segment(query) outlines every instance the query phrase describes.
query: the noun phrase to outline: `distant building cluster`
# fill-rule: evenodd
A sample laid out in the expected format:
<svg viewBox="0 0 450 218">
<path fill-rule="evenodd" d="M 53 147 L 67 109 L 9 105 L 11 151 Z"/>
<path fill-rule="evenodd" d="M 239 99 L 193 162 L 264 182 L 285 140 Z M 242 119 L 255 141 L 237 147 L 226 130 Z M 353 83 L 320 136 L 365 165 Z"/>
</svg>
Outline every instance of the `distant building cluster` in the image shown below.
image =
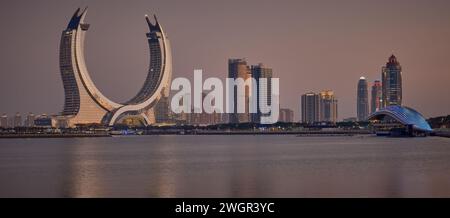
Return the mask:
<svg viewBox="0 0 450 218">
<path fill-rule="evenodd" d="M 311 124 L 321 122 L 336 123 L 338 118 L 338 101 L 333 91 L 331 90 L 326 90 L 319 93 L 309 92 L 301 96 L 301 120 L 303 123 L 307 123 Z"/>
<path fill-rule="evenodd" d="M 381 80 L 375 80 L 372 85 L 370 105 L 370 113 L 369 110 L 369 96 L 368 89 L 369 85 L 365 77 L 361 77 L 358 82 L 357 91 L 357 121 L 366 121 L 370 114 L 372 114 L 379 110 L 388 106 L 402 106 L 402 68 L 396 57 L 393 55 L 391 55 L 386 65 L 382 67 L 381 74 Z"/>
<path fill-rule="evenodd" d="M 52 117 L 48 116 L 45 114 L 39 115 L 37 116 L 32 113 L 31 112 L 27 114 L 25 118 L 23 119 L 21 114 L 17 112 L 15 115 L 10 117 L 5 113 L 0 117 L 0 127 L 3 128 L 9 128 L 30 127 L 54 127 L 55 121 Z"/>
<path fill-rule="evenodd" d="M 228 59 L 228 78 L 236 79 L 240 78 L 244 81 L 251 81 L 247 79 L 255 78 L 256 84 L 246 83 L 242 93 L 237 90 L 238 86 L 235 86 L 233 91 L 234 95 L 233 109 L 234 113 L 215 113 L 209 114 L 204 112 L 200 113 L 188 113 L 172 114 L 173 122 L 178 123 L 184 123 L 190 125 L 210 125 L 226 123 L 232 123 L 236 124 L 243 123 L 261 123 L 261 117 L 271 115 L 262 113 L 261 114 L 260 105 L 272 105 L 271 96 L 272 88 L 271 79 L 273 76 L 273 70 L 261 63 L 249 66 L 244 58 Z M 289 109 L 280 109 L 279 120 L 281 122 L 293 122 L 293 111 Z M 256 97 L 257 113 L 250 113 L 250 98 L 253 89 L 256 89 Z M 238 104 L 238 101 L 243 99 L 245 105 L 245 109 L 243 113 L 238 112 L 237 108 Z M 203 93 L 203 97 L 204 99 L 207 93 Z M 259 80 L 264 77 L 267 80 Z"/>
<path fill-rule="evenodd" d="M 381 74 L 381 80 L 375 80 L 371 86 L 370 101 L 369 100 L 369 83 L 365 77 L 360 77 L 357 86 L 357 99 L 356 103 L 357 111 L 356 117 L 352 117 L 343 119 L 344 122 L 365 121 L 368 119 L 369 115 L 387 106 L 402 105 L 402 68 L 396 57 L 393 54 L 389 59 L 385 66 L 382 67 Z M 302 95 L 300 108 L 301 114 L 301 122 L 308 123 L 329 122 L 333 123 L 337 122 L 337 100 L 332 91 L 324 91 L 319 93 L 309 92 Z"/>
</svg>

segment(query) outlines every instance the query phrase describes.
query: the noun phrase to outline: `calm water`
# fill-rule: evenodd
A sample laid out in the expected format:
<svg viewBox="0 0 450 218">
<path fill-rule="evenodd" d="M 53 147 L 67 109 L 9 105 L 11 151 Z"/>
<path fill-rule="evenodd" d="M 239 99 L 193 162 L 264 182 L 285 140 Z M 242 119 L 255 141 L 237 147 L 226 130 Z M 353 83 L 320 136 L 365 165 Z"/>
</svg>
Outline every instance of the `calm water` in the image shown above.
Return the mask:
<svg viewBox="0 0 450 218">
<path fill-rule="evenodd" d="M 0 139 L 0 197 L 433 197 L 450 197 L 450 139 L 434 137 L 420 138 L 389 138 L 365 136 L 347 137 L 246 136 L 136 136 L 130 137 L 96 138 L 35 139 Z"/>
</svg>

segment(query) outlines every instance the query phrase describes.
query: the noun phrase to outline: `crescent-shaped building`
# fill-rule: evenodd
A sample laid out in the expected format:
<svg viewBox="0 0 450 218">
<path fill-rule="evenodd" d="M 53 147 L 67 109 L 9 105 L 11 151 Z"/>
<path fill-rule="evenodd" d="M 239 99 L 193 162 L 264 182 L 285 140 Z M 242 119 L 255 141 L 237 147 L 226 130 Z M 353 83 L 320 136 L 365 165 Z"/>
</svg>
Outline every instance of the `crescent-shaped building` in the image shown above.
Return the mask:
<svg viewBox="0 0 450 218">
<path fill-rule="evenodd" d="M 150 52 L 150 60 L 148 74 L 143 86 L 137 94 L 131 100 L 124 103 L 116 103 L 104 96 L 96 87 L 91 78 L 85 62 L 84 53 L 84 43 L 86 31 L 89 29 L 89 24 L 84 22 L 87 9 L 82 10 L 77 9 L 69 22 L 68 26 L 62 33 L 60 45 L 60 69 L 64 87 L 65 97 L 64 108 L 59 119 L 64 121 L 66 126 L 74 126 L 78 124 L 90 124 L 97 123 L 111 126 L 126 116 L 140 117 L 146 126 L 147 125 L 155 122 L 154 108 L 160 99 L 168 97 L 172 71 L 172 59 L 169 41 L 155 15 L 155 24 L 152 24 L 148 16 L 145 17 L 150 31 L 146 35 L 148 40 Z"/>
</svg>

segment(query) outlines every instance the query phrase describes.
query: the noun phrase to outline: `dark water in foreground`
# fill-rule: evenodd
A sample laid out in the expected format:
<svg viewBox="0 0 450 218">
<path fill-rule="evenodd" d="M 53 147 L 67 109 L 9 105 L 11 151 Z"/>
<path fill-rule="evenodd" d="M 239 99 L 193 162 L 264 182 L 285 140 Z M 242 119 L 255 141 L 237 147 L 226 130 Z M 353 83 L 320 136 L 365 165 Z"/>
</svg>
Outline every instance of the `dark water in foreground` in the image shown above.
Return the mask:
<svg viewBox="0 0 450 218">
<path fill-rule="evenodd" d="M 388 138 L 367 136 L 343 137 L 306 137 L 261 135 L 259 136 L 146 136 L 99 138 L 27 139 L 0 139 L 0 197 L 434 197 L 450 197 L 450 139 L 434 137 L 420 138 Z"/>
</svg>

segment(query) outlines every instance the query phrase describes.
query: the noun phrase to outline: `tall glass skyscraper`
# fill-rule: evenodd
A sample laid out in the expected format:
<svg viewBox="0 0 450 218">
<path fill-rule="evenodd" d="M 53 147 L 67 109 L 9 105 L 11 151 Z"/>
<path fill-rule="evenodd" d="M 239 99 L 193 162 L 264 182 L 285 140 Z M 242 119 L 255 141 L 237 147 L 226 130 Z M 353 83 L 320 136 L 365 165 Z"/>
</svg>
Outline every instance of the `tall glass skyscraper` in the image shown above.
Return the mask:
<svg viewBox="0 0 450 218">
<path fill-rule="evenodd" d="M 371 113 L 373 113 L 381 109 L 382 105 L 382 85 L 380 81 L 379 80 L 375 80 L 373 86 L 372 84 L 371 97 Z"/>
<path fill-rule="evenodd" d="M 251 91 L 251 84 L 247 85 L 249 86 L 245 86 L 245 90 L 241 96 L 238 91 L 236 86 L 234 86 L 234 94 L 233 98 L 234 102 L 234 113 L 229 114 L 229 123 L 245 123 L 251 121 L 251 117 L 249 111 L 249 98 Z M 245 59 L 228 59 L 228 77 L 235 79 L 240 78 L 245 81 L 251 77 L 251 70 L 247 63 Z M 237 113 L 237 106 L 238 101 L 243 98 L 245 102 L 245 113 Z"/>
<path fill-rule="evenodd" d="M 360 77 L 357 87 L 357 117 L 358 121 L 365 121 L 367 118 L 369 114 L 369 109 L 368 90 L 368 85 L 367 81 L 365 77 Z"/>
<path fill-rule="evenodd" d="M 301 121 L 304 123 L 309 123 L 311 124 L 319 121 L 319 95 L 315 93 L 311 92 L 304 94 L 301 97 Z"/>
<path fill-rule="evenodd" d="M 8 128 L 8 118 L 7 114 L 3 114 L 0 118 L 0 126 L 3 128 Z"/>
<path fill-rule="evenodd" d="M 387 63 L 382 69 L 382 106 L 384 107 L 392 105 L 402 105 L 402 68 L 396 57 L 393 55 L 391 55 Z"/>
<path fill-rule="evenodd" d="M 251 66 L 251 73 L 253 78 L 255 78 L 257 86 L 257 112 L 256 114 L 252 114 L 252 122 L 259 123 L 261 122 L 261 116 L 270 116 L 270 113 L 264 114 L 266 113 L 261 113 L 260 106 L 262 105 L 266 105 L 270 107 L 272 103 L 271 93 L 272 87 L 271 79 L 273 75 L 272 69 L 270 68 L 265 67 L 261 62 L 260 64 Z M 262 79 L 261 81 L 259 80 Z"/>
</svg>

